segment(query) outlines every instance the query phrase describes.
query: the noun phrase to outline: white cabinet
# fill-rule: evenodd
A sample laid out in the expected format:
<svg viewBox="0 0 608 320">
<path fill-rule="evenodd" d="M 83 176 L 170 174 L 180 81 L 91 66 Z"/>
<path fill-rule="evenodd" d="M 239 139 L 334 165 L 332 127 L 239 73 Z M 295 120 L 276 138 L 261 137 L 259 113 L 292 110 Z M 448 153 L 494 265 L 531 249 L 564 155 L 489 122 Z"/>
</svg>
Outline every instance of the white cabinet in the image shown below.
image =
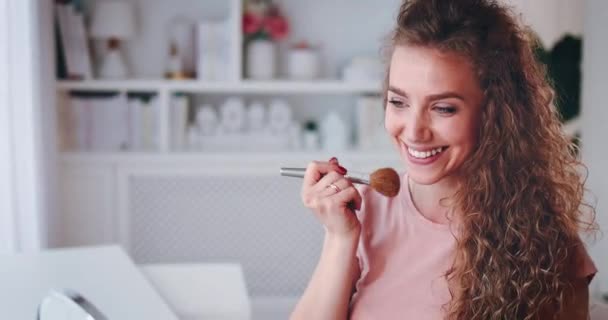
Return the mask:
<svg viewBox="0 0 608 320">
<path fill-rule="evenodd" d="M 60 232 L 55 238 L 59 246 L 73 246 L 96 245 L 115 242 L 116 200 L 116 175 L 115 164 L 89 164 L 73 165 L 60 163 L 60 189 L 58 193 L 60 197 L 59 205 L 60 209 Z"/>
</svg>

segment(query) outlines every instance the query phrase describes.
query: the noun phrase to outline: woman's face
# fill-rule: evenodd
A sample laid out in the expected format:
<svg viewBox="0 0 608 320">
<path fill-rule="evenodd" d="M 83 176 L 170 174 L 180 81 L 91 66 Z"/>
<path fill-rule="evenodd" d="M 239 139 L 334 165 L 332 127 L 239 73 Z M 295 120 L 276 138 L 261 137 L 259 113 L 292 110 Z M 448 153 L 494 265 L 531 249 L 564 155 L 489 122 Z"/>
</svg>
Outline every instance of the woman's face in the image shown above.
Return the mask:
<svg viewBox="0 0 608 320">
<path fill-rule="evenodd" d="M 385 126 L 408 170 L 409 177 L 416 182 L 422 184 L 433 184 L 455 173 L 472 153 L 477 142 L 477 132 L 480 117 L 483 95 L 471 65 L 464 57 L 450 53 L 443 53 L 435 49 L 418 46 L 396 46 L 391 59 L 385 118 Z"/>
</svg>

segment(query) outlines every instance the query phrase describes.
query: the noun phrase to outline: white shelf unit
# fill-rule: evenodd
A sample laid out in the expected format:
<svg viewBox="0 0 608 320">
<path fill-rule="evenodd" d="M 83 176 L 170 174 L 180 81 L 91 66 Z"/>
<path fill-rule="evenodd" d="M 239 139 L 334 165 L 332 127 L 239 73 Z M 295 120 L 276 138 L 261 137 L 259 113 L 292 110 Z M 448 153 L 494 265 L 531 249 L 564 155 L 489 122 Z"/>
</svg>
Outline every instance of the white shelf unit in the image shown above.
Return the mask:
<svg viewBox="0 0 608 320">
<path fill-rule="evenodd" d="M 225 96 L 229 95 L 267 97 L 282 96 L 288 98 L 338 96 L 348 99 L 362 95 L 378 95 L 381 91 L 381 82 L 349 82 L 339 79 L 338 72 L 339 66 L 352 56 L 361 53 L 360 48 L 366 48 L 365 54 L 372 53 L 377 54 L 377 47 L 386 30 L 384 26 L 376 26 L 373 31 L 361 30 L 364 38 L 379 40 L 375 43 L 352 45 L 357 42 L 352 39 L 344 38 L 334 32 L 319 33 L 321 26 L 309 27 L 310 21 L 305 19 L 306 12 L 315 14 L 325 24 L 325 28 L 330 28 L 335 15 L 330 13 L 339 13 L 345 6 L 334 3 L 327 3 L 317 0 L 307 4 L 292 0 L 279 1 L 291 25 L 292 38 L 287 40 L 285 44 L 304 38 L 325 44 L 325 73 L 321 78 L 309 81 L 287 80 L 280 76 L 276 79 L 267 81 L 258 81 L 245 78 L 243 69 L 244 51 L 242 27 L 243 0 L 231 0 L 227 1 L 211 0 L 203 3 L 192 0 L 179 0 L 171 7 L 160 1 L 151 1 L 145 4 L 132 0 L 125 0 L 135 2 L 141 10 L 143 32 L 141 39 L 135 44 L 126 48 L 130 50 L 125 54 L 133 63 L 134 77 L 129 79 L 113 80 L 98 79 L 88 80 L 57 80 L 55 84 L 59 104 L 64 103 L 69 92 L 112 92 L 125 93 L 144 92 L 158 95 L 158 153 L 173 153 L 171 142 L 171 97 L 178 93 L 201 97 Z M 182 14 L 186 7 L 193 8 L 189 11 L 210 11 L 215 20 L 220 16 L 228 21 L 231 61 L 228 78 L 233 80 L 215 82 L 195 80 L 168 80 L 162 78 L 162 61 L 156 51 L 167 49 L 158 44 L 163 38 L 157 27 L 170 19 L 170 15 Z M 364 16 L 372 6 L 368 4 L 360 4 L 354 13 Z M 324 9 L 318 5 L 325 6 L 326 17 L 321 16 L 314 8 Z M 200 20 L 202 13 L 193 13 L 190 20 Z M 96 0 L 87 0 L 88 7 L 93 8 Z M 158 23 L 153 24 L 149 21 L 152 16 L 157 17 Z M 124 152 L 125 157 L 134 156 L 137 152 Z M 159 39 L 155 41 L 151 40 L 152 33 L 158 34 Z M 396 4 L 395 0 L 382 0 L 389 4 Z M 300 109 L 296 113 L 304 114 L 310 111 Z M 99 156 L 93 152 L 90 159 Z M 279 53 L 286 48 L 279 46 Z M 385 15 L 393 10 L 386 10 Z M 191 156 L 197 153 L 186 153 Z M 349 18 L 341 18 L 350 22 Z"/>
</svg>

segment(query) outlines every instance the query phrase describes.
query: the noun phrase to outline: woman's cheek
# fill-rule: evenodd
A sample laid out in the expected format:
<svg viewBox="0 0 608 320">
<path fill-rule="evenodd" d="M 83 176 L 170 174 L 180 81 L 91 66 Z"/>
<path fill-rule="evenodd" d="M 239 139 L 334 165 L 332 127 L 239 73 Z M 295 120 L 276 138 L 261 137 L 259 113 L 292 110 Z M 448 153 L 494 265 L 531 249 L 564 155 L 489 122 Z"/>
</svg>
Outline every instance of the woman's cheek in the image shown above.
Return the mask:
<svg viewBox="0 0 608 320">
<path fill-rule="evenodd" d="M 399 125 L 396 121 L 392 120 L 395 118 L 389 114 L 390 110 L 386 112 L 385 121 L 385 128 L 389 135 L 393 136 L 397 136 L 399 132 Z"/>
</svg>

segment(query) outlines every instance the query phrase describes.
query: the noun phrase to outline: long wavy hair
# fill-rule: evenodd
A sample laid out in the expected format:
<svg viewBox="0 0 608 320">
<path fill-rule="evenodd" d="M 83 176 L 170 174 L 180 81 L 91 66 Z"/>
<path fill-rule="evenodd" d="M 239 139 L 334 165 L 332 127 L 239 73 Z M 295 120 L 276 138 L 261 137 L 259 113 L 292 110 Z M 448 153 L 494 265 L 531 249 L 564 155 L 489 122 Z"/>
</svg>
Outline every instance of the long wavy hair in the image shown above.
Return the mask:
<svg viewBox="0 0 608 320">
<path fill-rule="evenodd" d="M 448 319 L 547 319 L 560 314 L 565 300 L 571 292 L 575 260 L 582 244 L 577 233 L 584 229 L 593 234 L 595 210 L 584 202 L 584 168 L 577 157 L 577 149 L 563 133 L 553 90 L 547 78 L 545 69 L 534 56 L 535 43 L 528 30 L 514 18 L 510 9 L 490 0 L 405 0 L 401 6 L 395 29 L 390 38 L 387 54 L 397 45 L 424 46 L 464 56 L 470 61 L 485 97 L 478 134 L 479 140 L 476 148 L 459 172 L 461 183 L 453 199 L 462 215 L 453 267 L 445 274 L 453 298 L 445 307 Z M 388 79 L 385 83 L 385 100 Z"/>
</svg>

